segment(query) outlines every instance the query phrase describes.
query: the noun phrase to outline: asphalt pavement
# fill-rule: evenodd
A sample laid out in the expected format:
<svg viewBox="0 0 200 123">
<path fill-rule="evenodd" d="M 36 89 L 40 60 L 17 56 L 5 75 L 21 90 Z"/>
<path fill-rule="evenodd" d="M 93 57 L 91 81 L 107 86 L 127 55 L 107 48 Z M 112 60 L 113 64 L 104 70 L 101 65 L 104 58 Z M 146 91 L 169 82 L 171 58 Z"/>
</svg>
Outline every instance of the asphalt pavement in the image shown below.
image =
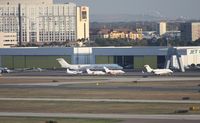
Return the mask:
<svg viewBox="0 0 200 123">
<path fill-rule="evenodd" d="M 107 102 L 124 103 L 167 103 L 171 104 L 169 103 L 175 104 L 173 103 L 180 104 L 200 104 L 200 100 L 141 100 L 125 99 L 72 99 L 56 98 L 0 98 L 0 101 L 48 101 L 61 102 L 59 101 L 66 102 Z"/>
<path fill-rule="evenodd" d="M 0 116 L 3 117 L 44 117 L 49 117 L 66 118 L 91 118 L 108 119 L 147 119 L 162 120 L 160 119 L 167 120 L 200 120 L 200 115 L 145 115 L 127 114 L 97 114 L 79 113 L 39 113 L 21 112 L 0 112 Z"/>
</svg>

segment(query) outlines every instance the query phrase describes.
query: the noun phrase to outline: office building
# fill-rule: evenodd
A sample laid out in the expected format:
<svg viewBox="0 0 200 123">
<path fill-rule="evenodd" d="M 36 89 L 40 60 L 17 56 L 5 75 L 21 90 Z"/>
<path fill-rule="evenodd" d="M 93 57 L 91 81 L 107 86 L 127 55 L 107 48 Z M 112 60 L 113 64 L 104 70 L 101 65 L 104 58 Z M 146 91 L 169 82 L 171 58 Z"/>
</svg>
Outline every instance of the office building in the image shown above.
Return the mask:
<svg viewBox="0 0 200 123">
<path fill-rule="evenodd" d="M 53 4 L 53 0 L 33 0 L 35 1 L 29 0 L 0 0 L 0 32 L 13 33 L 17 33 L 19 42 L 22 42 L 22 44 L 33 43 L 39 44 L 53 42 L 62 42 L 75 41 L 79 39 L 89 39 L 89 8 L 85 6 L 81 6 L 79 7 L 75 4 L 71 3 L 61 4 Z"/>
<path fill-rule="evenodd" d="M 186 23 L 182 23 L 181 26 L 181 39 L 184 41 L 195 41 L 199 39 L 200 37 L 200 22 L 188 22 Z"/>
<path fill-rule="evenodd" d="M 89 8 L 85 6 L 80 6 L 82 7 L 77 7 L 77 36 L 78 38 L 76 39 L 84 39 L 89 40 Z"/>
<path fill-rule="evenodd" d="M 165 22 L 160 22 L 157 27 L 157 31 L 160 36 L 164 35 L 167 31 L 167 23 Z"/>
</svg>

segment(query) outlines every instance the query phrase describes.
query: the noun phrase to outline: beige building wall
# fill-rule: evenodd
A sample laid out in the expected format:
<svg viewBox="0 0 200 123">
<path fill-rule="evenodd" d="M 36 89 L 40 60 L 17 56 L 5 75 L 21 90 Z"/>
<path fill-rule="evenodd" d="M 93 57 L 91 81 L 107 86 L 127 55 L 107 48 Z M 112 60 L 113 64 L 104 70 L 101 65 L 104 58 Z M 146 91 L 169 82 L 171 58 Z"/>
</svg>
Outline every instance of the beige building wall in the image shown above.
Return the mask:
<svg viewBox="0 0 200 123">
<path fill-rule="evenodd" d="M 3 43 L 4 38 L 3 40 L 4 34 L 2 33 L 0 33 L 0 48 L 3 48 L 4 44 Z"/>
<path fill-rule="evenodd" d="M 79 6 L 81 7 L 77 7 L 77 40 L 80 39 L 84 39 L 89 40 L 89 8 L 85 6 Z"/>
<path fill-rule="evenodd" d="M 30 43 L 35 43 L 56 42 L 77 41 L 77 34 L 76 36 L 77 29 L 77 12 L 77 8 L 76 4 L 70 3 L 67 4 L 47 4 L 43 5 L 41 4 L 35 5 L 37 4 L 29 5 L 21 4 L 21 9 L 22 31 L 22 44 Z M 0 15 L 0 32 L 12 33 L 15 32 L 19 33 L 19 29 L 18 5 L 4 5 L 0 4 Z M 89 32 L 89 28 L 87 31 Z"/>
<path fill-rule="evenodd" d="M 89 8 L 85 6 L 77 7 L 77 5 L 73 3 L 59 4 L 53 4 L 53 0 L 33 0 L 35 1 L 27 0 L 0 0 L 0 32 L 13 33 L 19 33 L 19 19 L 18 14 L 19 8 L 18 3 L 21 3 L 20 10 L 21 10 L 22 30 L 22 44 L 33 43 L 37 43 L 39 44 L 53 42 L 62 42 L 75 41 L 79 39 L 89 39 Z M 18 39 L 19 41 L 19 36 Z"/>
<path fill-rule="evenodd" d="M 159 33 L 160 37 L 161 36 L 167 32 L 167 23 L 165 22 L 160 22 L 159 25 L 158 29 Z"/>
<path fill-rule="evenodd" d="M 137 31 L 137 33 L 131 32 L 128 34 L 128 38 L 131 39 L 136 40 L 137 39 L 142 40 L 143 38 L 143 37 L 142 33 L 138 33 Z"/>
<path fill-rule="evenodd" d="M 53 4 L 53 0 L 0 0 L 0 5 L 16 5 L 20 3 L 20 4 L 31 5 L 36 4 L 34 5 L 39 5 L 44 4 L 45 5 L 49 4 Z"/>
<path fill-rule="evenodd" d="M 0 48 L 9 48 L 13 46 L 16 46 L 17 44 L 17 34 L 15 33 L 6 33 L 0 32 Z"/>
<path fill-rule="evenodd" d="M 126 38 L 126 34 L 124 32 L 120 32 L 115 31 L 111 32 L 110 32 L 109 36 L 110 34 L 109 38 L 110 36 L 110 39 L 122 39 Z"/>
<path fill-rule="evenodd" d="M 192 41 L 195 41 L 199 39 L 200 37 L 200 22 L 195 22 L 191 24 L 192 28 L 191 27 L 192 31 Z"/>
</svg>

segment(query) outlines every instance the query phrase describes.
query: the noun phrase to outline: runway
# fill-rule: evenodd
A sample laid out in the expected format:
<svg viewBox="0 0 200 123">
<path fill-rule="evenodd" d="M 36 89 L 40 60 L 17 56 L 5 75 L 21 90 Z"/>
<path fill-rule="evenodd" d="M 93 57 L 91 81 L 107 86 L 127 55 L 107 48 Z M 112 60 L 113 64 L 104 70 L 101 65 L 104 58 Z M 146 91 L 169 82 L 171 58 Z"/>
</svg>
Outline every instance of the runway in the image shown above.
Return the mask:
<svg viewBox="0 0 200 123">
<path fill-rule="evenodd" d="M 200 104 L 200 100 L 137 100 L 121 99 L 72 99 L 50 98 L 0 98 L 0 101 L 45 101 L 62 102 L 105 102 L 122 103 L 166 103 L 171 104 L 169 103 L 174 104 L 172 103 L 181 104 Z"/>
<path fill-rule="evenodd" d="M 97 114 L 79 113 L 39 113 L 21 112 L 0 112 L 0 116 L 3 117 L 48 117 L 65 118 L 90 118 L 107 119 L 145 119 L 164 120 L 198 120 L 196 121 L 200 120 L 200 116 L 198 115 L 146 115 L 128 114 Z"/>
<path fill-rule="evenodd" d="M 0 98 L 0 101 L 5 102 L 17 102 L 39 101 L 43 103 L 50 102 L 71 102 L 69 103 L 78 102 L 88 102 L 129 103 L 146 103 L 150 103 L 171 104 L 190 105 L 188 104 L 196 105 L 200 105 L 200 100 L 195 100 L 198 95 L 200 91 L 200 78 L 199 73 L 195 73 L 194 75 L 185 73 L 176 73 L 176 75 L 170 76 L 145 76 L 140 73 L 127 73 L 126 75 L 114 76 L 90 76 L 86 75 L 76 76 L 69 76 L 64 73 L 55 71 L 53 72 L 39 72 L 17 73 L 7 74 L 0 77 L 0 89 L 4 89 L 9 94 L 12 89 L 17 89 L 14 91 L 22 93 L 19 95 L 15 96 L 15 94 L 11 93 L 10 98 Z M 111 119 L 124 119 L 128 121 L 123 123 L 131 123 L 137 121 L 137 120 L 146 121 L 150 120 L 155 121 L 161 120 L 164 122 L 169 123 L 170 119 L 174 123 L 188 120 L 188 123 L 197 123 L 200 119 L 200 115 L 178 115 L 174 114 L 170 115 L 152 115 L 126 114 L 127 112 L 120 114 L 108 114 L 82 113 L 76 112 L 62 113 L 58 111 L 58 113 L 46 113 L 40 112 L 36 113 L 32 112 L 20 112 L 20 110 L 11 110 L 15 112 L 0 112 L 0 117 L 39 117 L 74 118 L 88 118 Z M 146 92 L 146 94 L 153 92 L 154 99 L 150 98 L 150 100 L 144 95 L 142 95 L 146 98 L 136 98 L 130 95 L 131 98 L 118 99 L 114 96 L 110 99 L 105 95 L 102 99 L 98 92 L 107 92 L 108 96 L 112 91 L 117 91 L 115 90 L 119 91 L 119 95 L 124 92 L 126 95 L 126 91 L 135 93 Z M 65 96 L 65 92 L 71 91 L 72 89 L 74 92 L 79 91 L 80 95 L 83 91 L 86 97 L 78 97 L 74 100 L 74 96 L 67 95 Z M 170 96 L 170 94 L 177 93 L 178 97 L 174 96 L 172 100 L 166 100 L 169 98 L 157 98 L 156 95 L 161 93 L 165 95 Z M 188 83 L 192 81 L 195 82 L 191 85 L 187 84 L 183 86 L 167 86 L 167 84 L 173 84 L 173 82 L 181 82 L 176 84 Z M 33 96 L 25 95 L 26 98 L 20 98 L 23 97 L 23 92 L 30 92 L 27 90 L 34 90 Z M 47 95 L 46 93 L 49 88 L 49 91 L 61 91 L 50 97 L 52 95 Z M 92 97 L 92 94 L 86 92 L 88 91 L 97 91 L 96 98 Z M 39 89 L 43 94 L 40 98 L 35 91 Z M 183 100 L 182 101 L 183 97 L 189 97 L 189 100 Z M 161 83 L 168 82 L 165 84 L 158 85 L 155 83 Z M 57 98 L 56 97 L 62 95 L 64 95 L 63 97 Z M 182 91 L 184 94 L 179 96 Z M 108 84 L 110 83 L 118 83 L 116 84 Z M 13 97 L 21 97 L 19 98 L 12 98 Z M 7 82 L 3 80 L 10 80 Z M 4 97 L 9 97 L 9 96 L 1 96 Z M 27 80 L 33 80 L 28 82 Z M 104 111 L 99 113 L 105 113 Z M 77 95 L 74 93 L 75 97 Z M 14 80 L 18 80 L 17 82 Z M 197 95 L 196 97 L 193 95 Z"/>
<path fill-rule="evenodd" d="M 98 82 L 103 83 L 108 82 L 162 82 L 171 81 L 169 82 L 178 81 L 200 81 L 200 76 L 196 77 L 187 77 L 169 76 L 162 76 L 154 77 L 156 76 L 146 77 L 142 77 L 128 76 L 130 77 L 124 76 L 72 76 L 66 76 L 68 77 L 60 76 L 55 77 L 49 76 L 38 77 L 26 76 L 3 76 L 2 79 L 38 79 L 38 81 L 37 82 L 29 83 L 22 82 L 20 83 L 9 83 L 11 84 L 4 83 L 0 83 L 2 85 L 33 85 L 44 86 L 48 85 L 51 86 L 57 86 L 65 84 L 89 84 Z M 46 80 L 44 79 L 52 80 L 51 82 L 46 82 L 44 83 L 39 81 L 42 80 Z M 66 79 L 58 82 L 52 82 L 53 80 L 57 80 L 55 79 Z"/>
<path fill-rule="evenodd" d="M 8 76 L 55 76 L 53 77 L 60 76 L 69 76 L 67 77 L 74 76 L 92 76 L 85 73 L 81 75 L 71 75 L 67 74 L 65 70 L 45 70 L 43 71 L 17 71 L 13 73 L 5 74 L 3 75 Z M 200 72 L 200 71 L 187 71 L 185 72 L 174 72 L 172 76 L 186 77 L 190 76 L 189 77 L 193 76 L 191 77 L 198 77 Z M 142 71 L 138 72 L 137 70 L 137 72 L 133 71 L 126 71 L 125 69 L 126 73 L 120 76 L 154 76 L 156 75 L 146 73 L 142 73 Z M 110 75 L 105 75 L 108 76 Z"/>
<path fill-rule="evenodd" d="M 166 120 L 160 119 L 156 119 L 158 120 L 152 119 L 129 119 L 131 120 L 126 120 L 123 122 L 120 123 L 199 123 L 199 121 L 197 120 L 168 120 L 164 119 Z"/>
<path fill-rule="evenodd" d="M 58 76 L 54 77 L 48 76 L 38 76 L 40 77 L 32 76 L 4 76 L 0 78 L 6 81 L 11 80 L 11 82 L 0 82 L 0 88 L 8 88 L 12 89 L 16 88 L 20 89 L 33 88 L 38 89 L 40 88 L 45 89 L 49 88 L 58 89 L 79 90 L 127 90 L 146 91 L 171 92 L 183 92 L 181 91 L 188 92 L 193 92 L 198 93 L 200 90 L 199 86 L 195 86 L 187 87 L 188 86 L 182 87 L 175 87 L 177 86 L 170 87 L 164 86 L 160 87 L 146 86 L 101 86 L 102 84 L 109 83 L 121 83 L 121 82 L 126 83 L 130 83 L 151 82 L 172 82 L 169 84 L 173 84 L 173 82 L 177 82 L 178 81 L 183 82 L 196 81 L 200 81 L 200 77 L 186 77 L 166 76 L 151 77 L 145 78 L 141 77 L 129 76 L 130 77 L 124 76 L 66 76 L 68 77 Z M 84 86 L 84 84 L 92 84 L 96 85 L 97 83 L 97 86 Z M 35 81 L 36 82 L 25 82 L 29 80 Z M 45 82 L 41 82 L 45 80 L 49 80 Z M 16 83 L 15 80 L 20 80 Z M 59 79 L 63 79 L 59 81 L 58 82 Z"/>
<path fill-rule="evenodd" d="M 107 75 L 93 76 L 85 74 L 81 75 L 67 75 L 65 71 L 54 71 L 44 70 L 46 71 L 38 72 L 29 72 L 23 71 L 25 72 L 19 72 L 4 74 L 0 78 L 0 85 L 9 86 L 56 86 L 76 84 L 90 84 L 100 82 L 98 83 L 113 82 L 163 82 L 168 81 L 172 82 L 181 81 L 200 81 L 200 72 L 187 72 L 183 73 L 179 72 L 175 72 L 172 76 L 156 76 L 149 74 L 144 74 L 140 72 L 127 72 L 126 74 L 122 75 L 113 76 L 111 75 Z M 10 83 L 6 83 L 8 82 L 1 83 L 1 79 L 13 79 L 17 80 L 26 79 L 37 79 L 37 81 L 32 83 L 22 82 L 14 83 L 16 82 Z M 59 79 L 64 79 L 64 80 L 53 82 L 53 80 L 57 80 Z M 44 83 L 43 80 L 44 80 L 47 79 L 50 81 Z"/>
<path fill-rule="evenodd" d="M 169 76 L 153 76 L 145 77 L 139 76 L 141 77 L 135 76 L 4 76 L 0 78 L 0 81 L 12 81 L 10 82 L 0 82 L 0 88 L 50 88 L 71 89 L 119 89 L 124 90 L 122 89 L 131 90 L 145 90 L 166 91 L 182 91 L 199 92 L 200 88 L 196 87 L 183 87 L 179 88 L 175 87 L 147 87 L 149 86 L 143 87 L 100 87 L 102 88 L 91 86 L 93 87 L 77 86 L 66 86 L 69 85 L 92 84 L 111 83 L 116 83 L 120 82 L 127 83 L 148 82 L 173 82 L 171 83 L 179 81 L 182 82 L 196 81 L 200 81 L 200 76 L 192 77 Z M 34 82 L 26 82 L 26 80 L 31 80 Z M 19 80 L 16 83 L 15 80 Z M 42 81 L 47 80 L 44 82 Z"/>
</svg>

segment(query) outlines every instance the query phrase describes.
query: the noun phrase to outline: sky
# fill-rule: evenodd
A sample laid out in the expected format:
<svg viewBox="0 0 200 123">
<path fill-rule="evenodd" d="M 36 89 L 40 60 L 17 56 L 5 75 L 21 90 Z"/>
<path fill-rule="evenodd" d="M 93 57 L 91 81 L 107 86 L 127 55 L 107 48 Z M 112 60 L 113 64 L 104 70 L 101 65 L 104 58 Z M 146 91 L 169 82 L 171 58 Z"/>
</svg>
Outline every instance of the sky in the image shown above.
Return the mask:
<svg viewBox="0 0 200 123">
<path fill-rule="evenodd" d="M 101 14 L 108 14 L 106 15 L 115 14 L 139 14 L 144 15 L 142 14 L 154 15 L 158 15 L 166 17 L 176 18 L 181 17 L 186 17 L 190 19 L 199 19 L 200 17 L 200 0 L 54 0 L 54 2 L 60 3 L 71 2 L 75 3 L 78 5 L 85 5 L 90 7 L 90 14 L 96 15 Z"/>
</svg>

